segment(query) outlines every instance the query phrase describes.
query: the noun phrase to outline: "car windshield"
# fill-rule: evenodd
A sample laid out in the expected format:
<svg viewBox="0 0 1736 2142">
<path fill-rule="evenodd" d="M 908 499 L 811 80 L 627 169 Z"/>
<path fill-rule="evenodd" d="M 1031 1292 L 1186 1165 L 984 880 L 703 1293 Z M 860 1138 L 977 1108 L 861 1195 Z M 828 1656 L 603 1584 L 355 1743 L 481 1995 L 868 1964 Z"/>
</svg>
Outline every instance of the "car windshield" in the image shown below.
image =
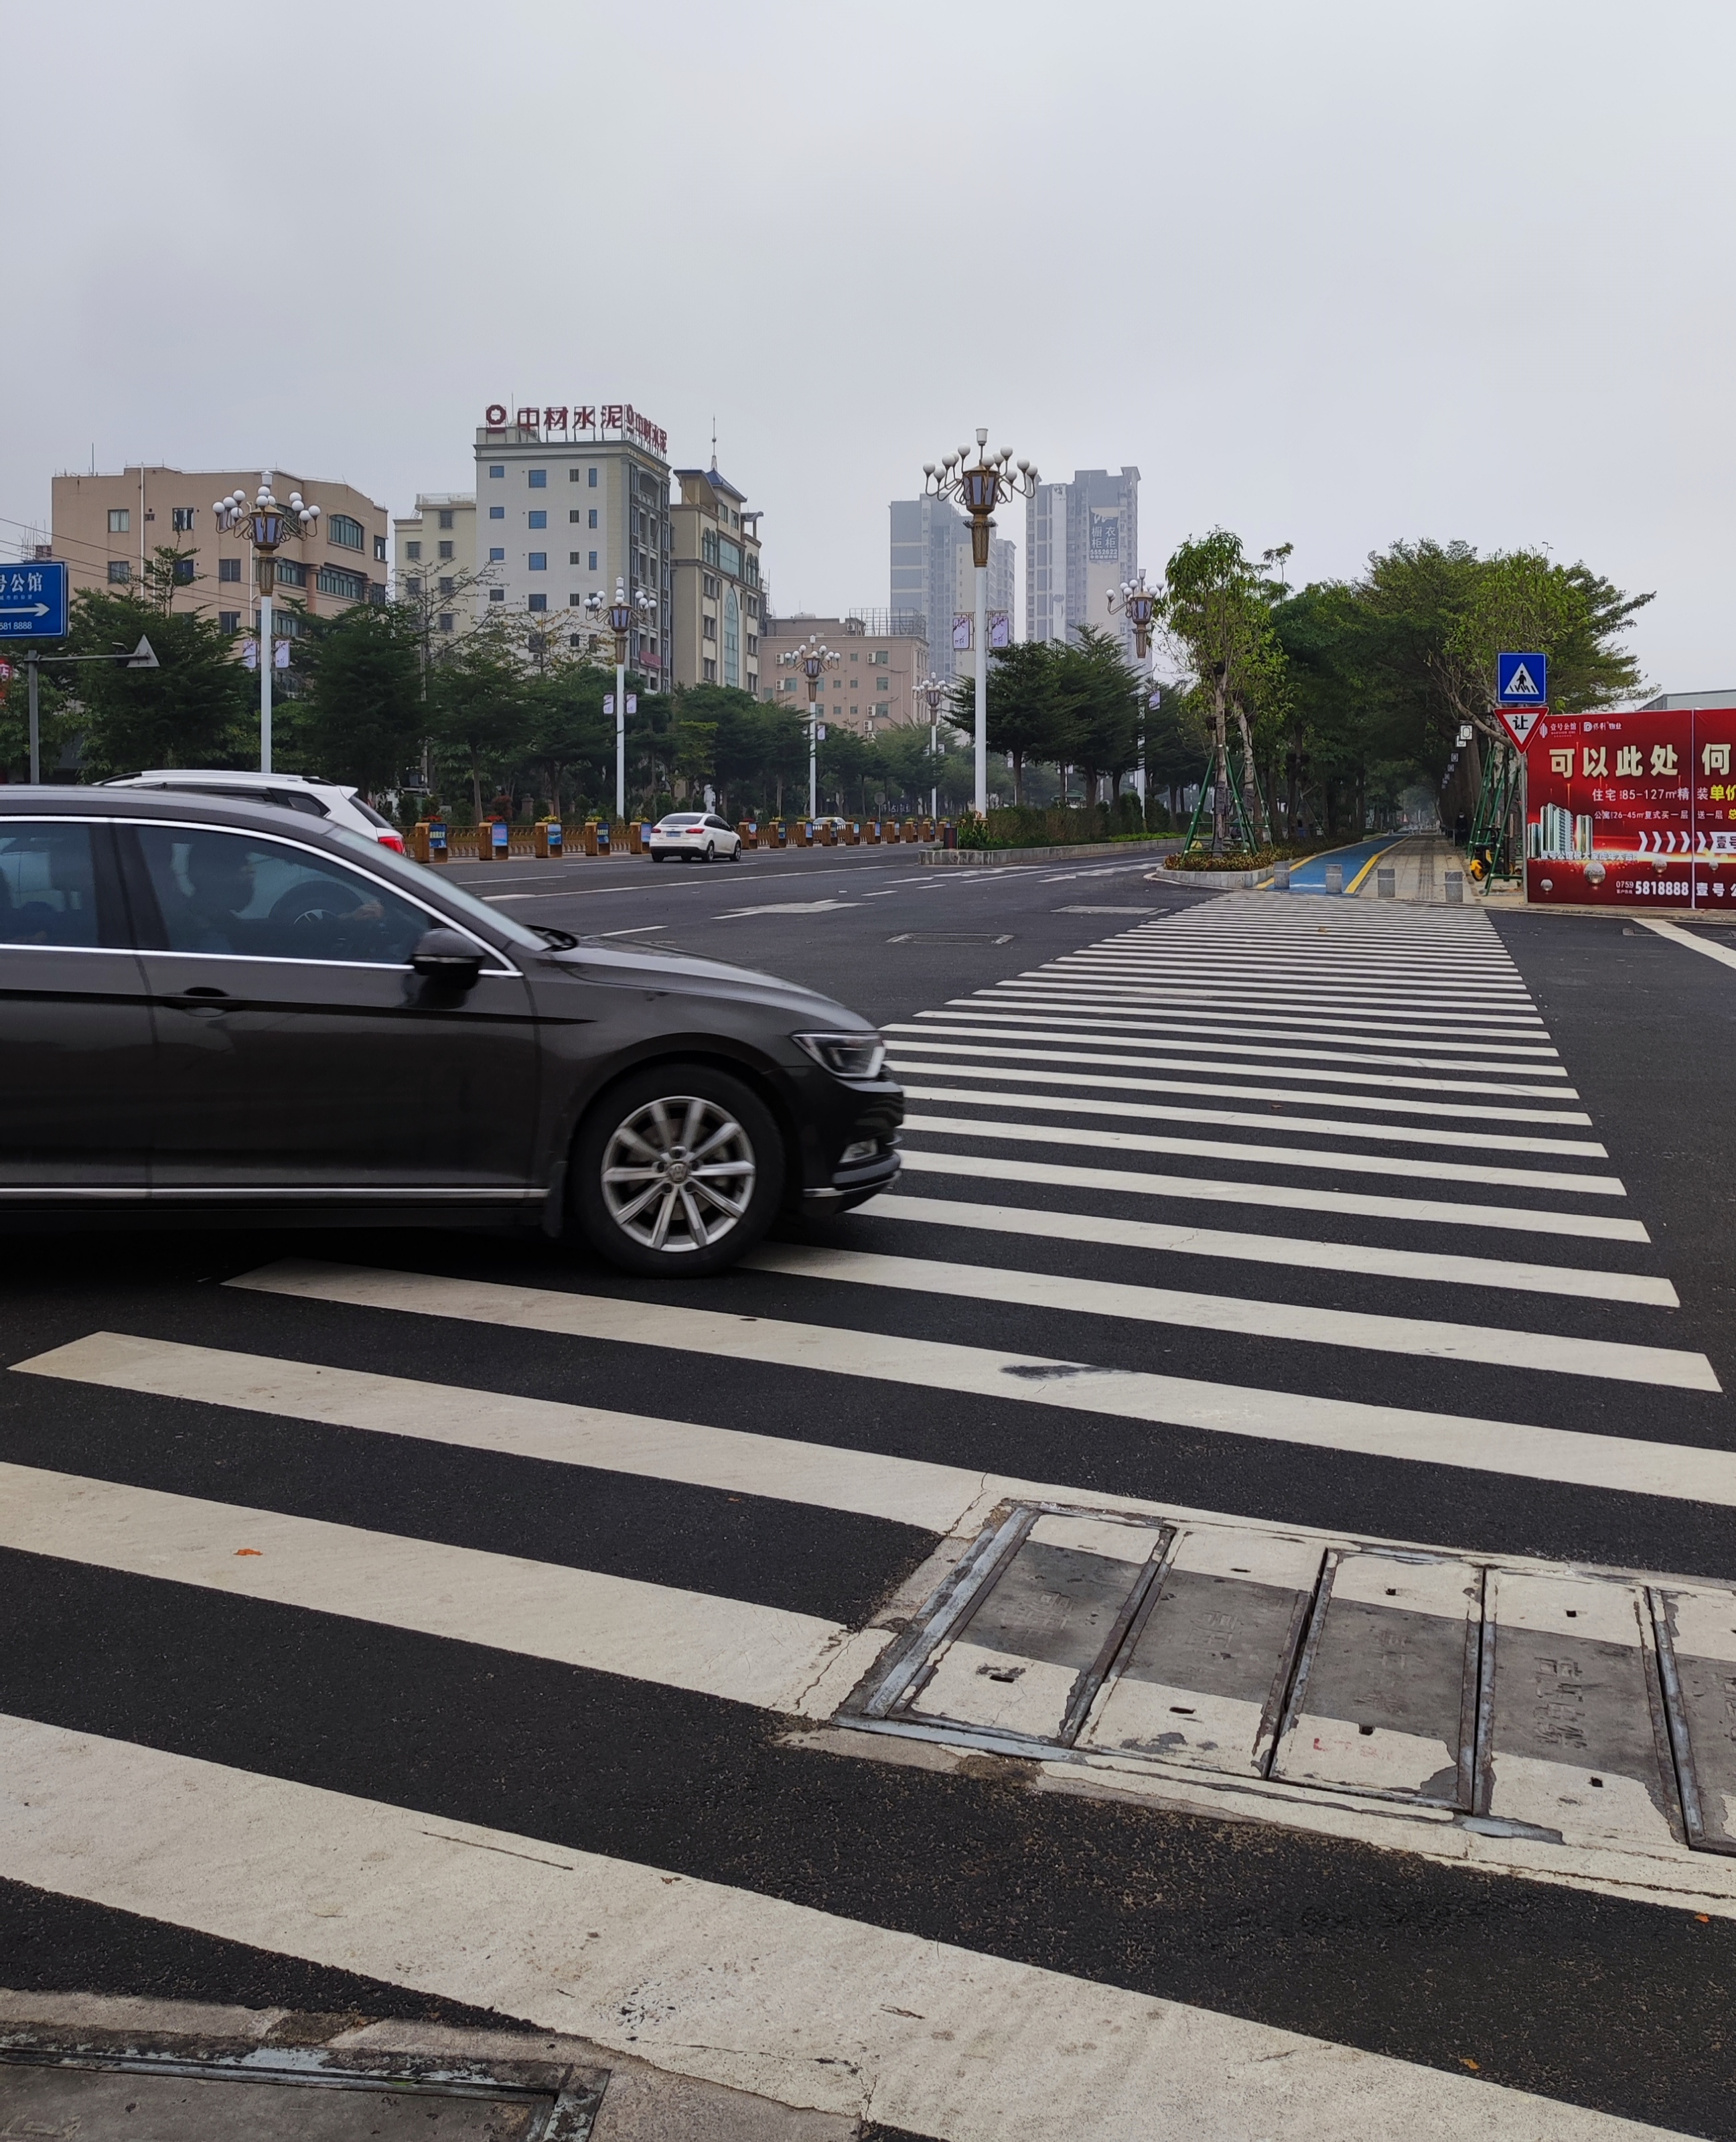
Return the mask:
<svg viewBox="0 0 1736 2142">
<path fill-rule="evenodd" d="M 450 881 L 439 882 L 436 900 L 486 925 L 517 947 L 545 954 L 549 949 L 547 940 Z M 365 857 L 372 867 L 425 897 L 432 889 L 427 871 L 374 840 L 346 827 L 332 827 L 331 837 Z"/>
<path fill-rule="evenodd" d="M 351 795 L 347 799 L 353 808 L 358 812 L 371 825 L 387 831 L 396 831 L 391 822 L 364 802 L 358 795 Z"/>
</svg>

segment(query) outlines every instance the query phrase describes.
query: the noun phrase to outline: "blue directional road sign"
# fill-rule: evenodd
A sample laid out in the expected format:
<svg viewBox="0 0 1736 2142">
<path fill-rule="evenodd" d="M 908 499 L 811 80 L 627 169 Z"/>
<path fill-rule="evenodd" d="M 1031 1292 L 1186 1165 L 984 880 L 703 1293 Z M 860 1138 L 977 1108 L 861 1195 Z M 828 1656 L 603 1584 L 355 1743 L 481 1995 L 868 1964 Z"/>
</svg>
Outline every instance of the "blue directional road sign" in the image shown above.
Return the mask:
<svg viewBox="0 0 1736 2142">
<path fill-rule="evenodd" d="M 1497 698 L 1502 706 L 1547 707 L 1547 658 L 1540 653 L 1501 653 L 1497 654 Z"/>
<path fill-rule="evenodd" d="M 0 640 L 58 639 L 66 637 L 68 627 L 68 566 L 62 561 L 41 561 L 12 565 L 0 565 Z"/>
</svg>

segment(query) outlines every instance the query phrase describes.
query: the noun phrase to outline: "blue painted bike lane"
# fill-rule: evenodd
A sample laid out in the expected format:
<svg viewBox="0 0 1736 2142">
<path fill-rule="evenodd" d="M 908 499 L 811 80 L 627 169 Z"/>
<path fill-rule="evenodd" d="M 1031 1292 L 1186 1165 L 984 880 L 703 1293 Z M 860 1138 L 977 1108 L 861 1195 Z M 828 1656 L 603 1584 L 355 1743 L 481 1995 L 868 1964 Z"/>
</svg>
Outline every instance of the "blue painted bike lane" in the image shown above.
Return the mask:
<svg viewBox="0 0 1736 2142">
<path fill-rule="evenodd" d="M 1358 891 L 1379 857 L 1399 845 L 1406 835 L 1387 835 L 1323 852 L 1291 865 L 1290 881 L 1291 891 L 1325 893 L 1325 873 L 1328 864 L 1341 865 L 1344 871 L 1343 891 L 1346 896 Z"/>
</svg>

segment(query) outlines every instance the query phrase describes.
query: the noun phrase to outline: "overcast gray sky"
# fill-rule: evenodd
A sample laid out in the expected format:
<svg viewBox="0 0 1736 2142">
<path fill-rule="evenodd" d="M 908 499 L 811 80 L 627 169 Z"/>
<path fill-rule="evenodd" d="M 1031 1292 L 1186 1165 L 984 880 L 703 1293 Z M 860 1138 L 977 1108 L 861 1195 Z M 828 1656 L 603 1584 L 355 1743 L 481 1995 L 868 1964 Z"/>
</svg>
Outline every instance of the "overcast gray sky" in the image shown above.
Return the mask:
<svg viewBox="0 0 1736 2142">
<path fill-rule="evenodd" d="M 1083 466 L 1139 466 L 1143 561 L 1158 572 L 1176 540 L 1222 523 L 1255 548 L 1294 541 L 1293 580 L 1354 575 L 1369 549 L 1409 535 L 1547 547 L 1656 595 L 1634 643 L 1660 688 L 1736 685 L 1730 632 L 1733 294 L 1729 116 L 1736 12 L 1726 0 L 1453 0 L 1452 5 L 999 0 L 658 0 L 635 11 L 579 0 L 300 0 L 290 8 L 187 0 L 1 0 L 11 274 L 1 362 L 0 516 L 46 523 L 53 471 L 145 458 L 191 468 L 270 466 L 351 481 L 402 513 L 421 489 L 470 489 L 471 431 L 486 402 L 628 399 L 666 427 L 678 464 L 707 461 L 715 411 L 721 466 L 764 511 L 767 574 L 777 606 L 826 610 L 887 600 L 887 501 L 980 423 L 1054 477 Z"/>
</svg>

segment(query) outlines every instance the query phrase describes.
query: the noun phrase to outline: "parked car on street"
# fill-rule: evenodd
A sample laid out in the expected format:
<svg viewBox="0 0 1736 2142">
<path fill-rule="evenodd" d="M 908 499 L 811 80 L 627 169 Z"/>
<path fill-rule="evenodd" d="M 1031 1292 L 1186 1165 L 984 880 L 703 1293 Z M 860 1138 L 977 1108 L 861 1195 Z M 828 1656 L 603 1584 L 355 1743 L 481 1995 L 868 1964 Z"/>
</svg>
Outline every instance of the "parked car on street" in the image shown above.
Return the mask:
<svg viewBox="0 0 1736 2142">
<path fill-rule="evenodd" d="M 856 1014 L 800 986 L 714 961 L 528 927 L 335 817 L 229 797 L 129 785 L 0 790 L 0 1215 L 34 1227 L 57 1212 L 269 1222 L 530 1221 L 551 1236 L 579 1236 L 622 1267 L 673 1276 L 718 1270 L 751 1246 L 780 1211 L 844 1212 L 894 1181 L 903 1102 L 876 1029 Z"/>
<path fill-rule="evenodd" d="M 402 853 L 402 837 L 389 821 L 362 800 L 357 789 L 303 776 L 229 770 L 161 769 L 116 778 L 100 785 L 107 787 L 152 788 L 267 803 L 324 819 L 372 837 L 382 845 Z"/>
<path fill-rule="evenodd" d="M 721 856 L 733 862 L 740 858 L 742 845 L 740 835 L 724 821 L 713 813 L 678 812 L 664 815 L 651 829 L 646 846 L 653 861 L 660 862 L 671 855 L 686 861 L 712 861 Z"/>
</svg>

